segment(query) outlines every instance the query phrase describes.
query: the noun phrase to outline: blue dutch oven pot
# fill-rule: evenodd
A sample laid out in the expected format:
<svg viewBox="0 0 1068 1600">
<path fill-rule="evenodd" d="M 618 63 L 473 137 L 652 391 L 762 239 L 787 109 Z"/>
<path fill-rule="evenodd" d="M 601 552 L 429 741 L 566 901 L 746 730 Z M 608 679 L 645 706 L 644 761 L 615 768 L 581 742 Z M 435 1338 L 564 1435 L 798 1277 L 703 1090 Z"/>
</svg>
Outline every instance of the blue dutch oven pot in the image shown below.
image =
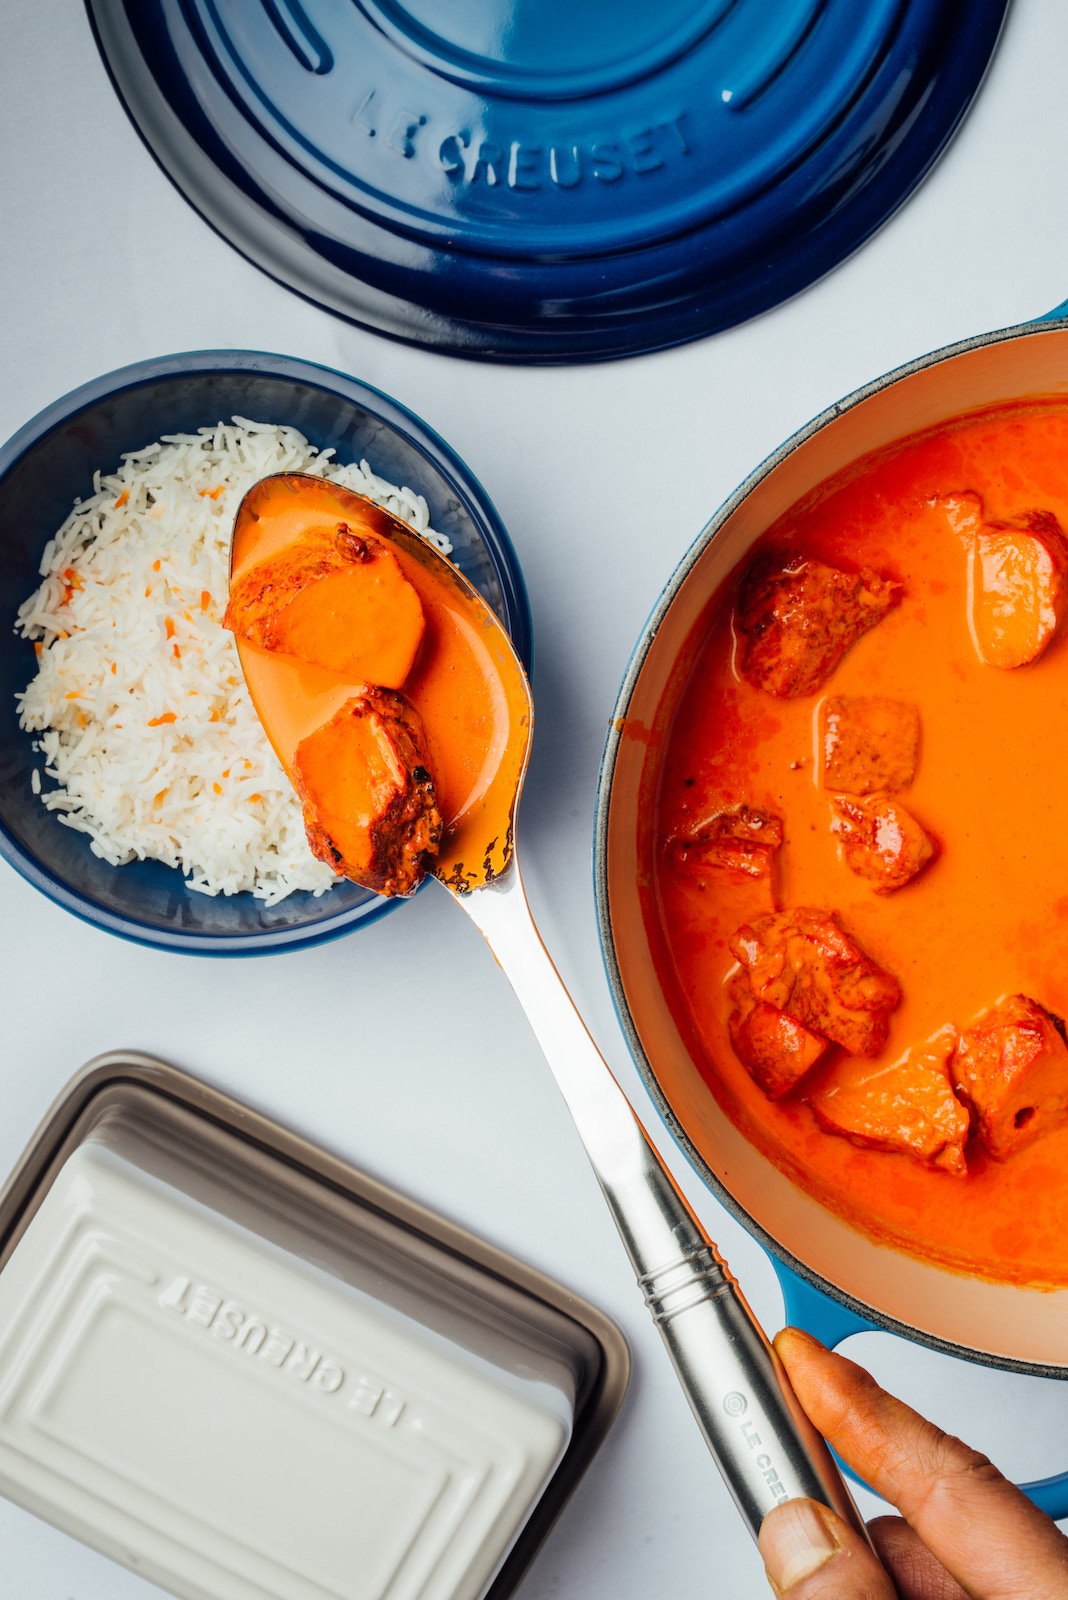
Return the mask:
<svg viewBox="0 0 1068 1600">
<path fill-rule="evenodd" d="M 648 728 L 667 725 L 678 689 L 671 671 L 708 598 L 765 529 L 803 495 L 862 455 L 968 412 L 1027 398 L 1068 396 L 1068 306 L 1067 302 L 1036 322 L 977 336 L 916 360 L 859 389 L 805 426 L 756 469 L 714 516 L 676 569 L 648 620 L 626 672 L 612 718 L 601 770 L 595 840 L 595 876 L 602 947 L 617 1012 L 639 1070 L 668 1127 L 692 1164 L 725 1206 L 765 1246 L 783 1289 L 787 1318 L 833 1347 L 855 1332 L 884 1329 L 957 1357 L 1033 1375 L 1068 1379 L 1068 1289 L 1046 1293 L 971 1279 L 869 1241 L 792 1184 L 736 1130 L 713 1100 L 677 1029 L 658 982 L 638 899 L 643 847 L 639 822 L 656 768 L 647 742 L 626 737 L 628 718 Z M 1068 1516 L 1068 1472 L 1022 1486 L 1035 1503 L 1054 1517 Z"/>
</svg>

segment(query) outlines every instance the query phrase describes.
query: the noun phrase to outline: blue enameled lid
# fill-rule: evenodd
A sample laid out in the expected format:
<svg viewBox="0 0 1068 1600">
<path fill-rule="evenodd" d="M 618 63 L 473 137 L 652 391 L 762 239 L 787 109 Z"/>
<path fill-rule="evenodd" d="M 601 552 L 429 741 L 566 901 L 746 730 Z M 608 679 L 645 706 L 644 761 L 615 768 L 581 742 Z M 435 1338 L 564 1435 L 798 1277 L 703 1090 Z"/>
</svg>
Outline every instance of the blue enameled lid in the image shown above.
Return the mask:
<svg viewBox="0 0 1068 1600">
<path fill-rule="evenodd" d="M 828 271 L 886 219 L 926 172 L 962 117 L 993 49 L 1008 0 L 712 0 L 137 0 L 86 0 L 105 61 L 136 125 L 175 183 L 222 234 L 266 271 L 323 306 L 381 332 L 456 353 L 533 361 L 584 360 L 664 347 L 720 329 L 768 308 Z"/>
</svg>

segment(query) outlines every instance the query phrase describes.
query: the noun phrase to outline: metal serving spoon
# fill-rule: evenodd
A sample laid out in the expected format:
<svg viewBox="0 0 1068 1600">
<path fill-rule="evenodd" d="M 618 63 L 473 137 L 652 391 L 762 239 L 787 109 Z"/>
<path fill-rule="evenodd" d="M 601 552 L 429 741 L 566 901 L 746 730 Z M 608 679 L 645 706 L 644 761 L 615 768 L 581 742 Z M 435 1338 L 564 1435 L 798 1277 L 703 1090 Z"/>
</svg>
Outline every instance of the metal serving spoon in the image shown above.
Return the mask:
<svg viewBox="0 0 1068 1600">
<path fill-rule="evenodd" d="M 413 531 L 363 501 L 366 529 L 410 556 L 457 602 L 483 645 L 499 689 L 491 766 L 476 799 L 448 829 L 437 861 L 428 868 L 481 931 L 525 1010 L 582 1139 L 645 1298 L 709 1449 L 754 1538 L 767 1511 L 784 1498 L 805 1495 L 833 1508 L 863 1534 L 864 1526 L 826 1445 L 797 1402 L 781 1364 L 725 1264 L 680 1192 L 587 1031 L 541 939 L 526 900 L 515 843 L 516 814 L 531 745 L 534 712 L 528 679 L 503 627 L 483 599 L 456 567 Z M 293 750 L 260 711 L 266 733 L 288 771 Z M 242 661 L 258 711 L 253 649 L 238 640 Z M 319 497 L 335 488 L 308 477 L 307 492 Z M 354 497 L 338 490 L 344 515 L 351 525 Z M 242 562 L 235 534 L 232 571 Z"/>
</svg>

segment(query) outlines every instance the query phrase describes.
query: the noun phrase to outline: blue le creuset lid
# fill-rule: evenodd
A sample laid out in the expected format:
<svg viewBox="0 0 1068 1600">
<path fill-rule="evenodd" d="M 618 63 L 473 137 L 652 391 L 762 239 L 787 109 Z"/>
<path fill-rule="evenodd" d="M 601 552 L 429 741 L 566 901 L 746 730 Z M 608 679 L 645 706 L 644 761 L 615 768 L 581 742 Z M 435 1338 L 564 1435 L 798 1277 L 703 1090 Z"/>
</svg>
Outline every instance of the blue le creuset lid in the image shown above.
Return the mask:
<svg viewBox="0 0 1068 1600">
<path fill-rule="evenodd" d="M 694 0 L 266 0 L 86 0 L 102 53 L 135 125 L 176 185 L 211 224 L 256 264 L 313 301 L 372 329 L 454 354 L 532 361 L 577 361 L 666 347 L 737 323 L 797 292 L 842 260 L 898 207 L 944 148 L 981 80 L 1007 8 L 1002 0 Z"/>
</svg>

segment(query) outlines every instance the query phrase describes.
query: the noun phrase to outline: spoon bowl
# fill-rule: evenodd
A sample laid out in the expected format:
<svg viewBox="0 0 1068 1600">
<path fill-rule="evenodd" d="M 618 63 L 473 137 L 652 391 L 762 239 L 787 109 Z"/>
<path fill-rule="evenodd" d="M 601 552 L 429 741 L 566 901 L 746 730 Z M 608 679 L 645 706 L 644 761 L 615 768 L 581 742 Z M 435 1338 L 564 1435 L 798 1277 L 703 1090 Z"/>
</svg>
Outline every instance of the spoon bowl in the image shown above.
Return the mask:
<svg viewBox="0 0 1068 1600">
<path fill-rule="evenodd" d="M 231 551 L 231 586 L 254 566 L 318 527 L 343 523 L 390 546 L 428 613 L 428 634 L 412 672 L 407 694 L 426 724 L 445 826 L 441 849 L 427 869 L 450 889 L 462 895 L 502 876 L 513 856 L 515 814 L 530 751 L 533 711 L 529 681 L 507 633 L 483 597 L 464 575 L 426 540 L 389 513 L 352 492 L 311 474 L 289 473 L 265 477 L 246 494 L 237 513 Z M 238 652 L 257 713 L 291 781 L 299 741 L 328 720 L 361 686 L 360 680 L 273 653 L 238 636 Z M 464 726 L 465 758 L 458 763 L 436 733 L 443 720 L 449 727 L 456 673 L 473 675 L 482 689 L 474 728 Z"/>
</svg>

